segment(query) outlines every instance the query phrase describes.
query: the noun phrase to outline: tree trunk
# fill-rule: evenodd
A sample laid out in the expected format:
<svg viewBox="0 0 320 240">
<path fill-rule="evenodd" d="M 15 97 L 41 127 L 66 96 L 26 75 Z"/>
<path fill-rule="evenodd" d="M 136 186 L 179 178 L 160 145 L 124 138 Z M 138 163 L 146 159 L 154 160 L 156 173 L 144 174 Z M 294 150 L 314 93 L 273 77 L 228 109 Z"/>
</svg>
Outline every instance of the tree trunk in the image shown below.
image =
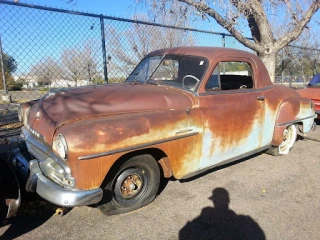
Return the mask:
<svg viewBox="0 0 320 240">
<path fill-rule="evenodd" d="M 272 54 L 260 54 L 259 56 L 265 65 L 268 71 L 270 78 L 272 82 L 275 82 L 275 70 L 276 58 L 276 54 L 274 53 L 270 53 Z"/>
</svg>

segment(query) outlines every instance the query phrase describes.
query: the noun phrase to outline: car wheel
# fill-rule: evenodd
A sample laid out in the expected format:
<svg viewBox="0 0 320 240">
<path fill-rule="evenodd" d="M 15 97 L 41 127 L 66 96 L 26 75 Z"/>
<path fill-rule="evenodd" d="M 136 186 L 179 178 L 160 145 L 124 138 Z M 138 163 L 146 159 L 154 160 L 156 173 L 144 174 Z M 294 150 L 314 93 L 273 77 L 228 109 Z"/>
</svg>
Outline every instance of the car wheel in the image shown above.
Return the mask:
<svg viewBox="0 0 320 240">
<path fill-rule="evenodd" d="M 159 165 L 151 155 L 146 154 L 146 155 L 135 156 L 127 161 L 121 166 L 112 179 L 106 186 L 104 190 L 104 200 L 109 199 L 107 202 L 103 202 L 97 207 L 104 215 L 114 215 L 129 212 L 142 207 L 153 201 L 157 193 L 160 182 L 160 172 Z"/>
<path fill-rule="evenodd" d="M 266 152 L 266 153 L 274 156 L 285 155 L 289 153 L 295 142 L 297 137 L 297 129 L 295 125 L 290 125 L 284 130 L 283 135 L 282 143 L 278 146 L 277 147 L 273 146 L 269 148 Z"/>
</svg>

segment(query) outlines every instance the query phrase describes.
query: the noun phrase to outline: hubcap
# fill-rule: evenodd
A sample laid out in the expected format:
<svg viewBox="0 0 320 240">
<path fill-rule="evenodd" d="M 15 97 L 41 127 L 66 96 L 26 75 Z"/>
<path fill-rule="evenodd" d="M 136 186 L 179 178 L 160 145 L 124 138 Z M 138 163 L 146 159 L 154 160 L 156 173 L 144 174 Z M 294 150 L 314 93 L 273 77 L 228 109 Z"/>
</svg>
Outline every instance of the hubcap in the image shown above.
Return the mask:
<svg viewBox="0 0 320 240">
<path fill-rule="evenodd" d="M 128 175 L 124 180 L 121 185 L 121 190 L 120 188 L 121 193 L 124 198 L 131 198 L 137 195 L 141 189 L 141 188 L 143 184 L 142 180 L 139 175 L 135 174 L 130 174 L 132 175 Z"/>
<path fill-rule="evenodd" d="M 279 153 L 282 154 L 287 154 L 291 148 L 293 146 L 296 139 L 296 129 L 294 125 L 291 126 L 284 130 L 282 140 L 282 142 L 279 147 Z"/>
<path fill-rule="evenodd" d="M 285 145 L 287 140 L 288 140 L 289 135 L 288 137 L 289 133 L 288 129 L 285 129 L 285 130 L 283 134 L 283 140 L 282 144 Z"/>
<path fill-rule="evenodd" d="M 143 169 L 136 167 L 131 167 L 124 170 L 117 176 L 114 187 L 114 195 L 115 199 L 123 205 L 125 205 L 129 206 L 133 204 L 135 203 L 133 202 L 138 202 L 143 198 L 145 193 L 147 189 L 147 185 L 148 183 L 147 178 Z"/>
</svg>

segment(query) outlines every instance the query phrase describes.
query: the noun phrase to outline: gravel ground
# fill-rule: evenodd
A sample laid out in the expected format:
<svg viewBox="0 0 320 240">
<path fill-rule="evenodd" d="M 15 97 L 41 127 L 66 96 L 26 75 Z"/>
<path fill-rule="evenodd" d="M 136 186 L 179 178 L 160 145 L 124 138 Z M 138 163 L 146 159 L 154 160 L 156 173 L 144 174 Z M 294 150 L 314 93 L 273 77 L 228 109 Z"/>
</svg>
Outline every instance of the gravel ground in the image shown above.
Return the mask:
<svg viewBox="0 0 320 240">
<path fill-rule="evenodd" d="M 188 181 L 169 181 L 154 202 L 147 206 L 131 213 L 115 216 L 106 217 L 93 207 L 78 207 L 59 215 L 56 207 L 34 196 L 23 199 L 24 205 L 17 217 L 0 228 L 1 239 L 115 239 L 261 239 L 286 239 L 290 240 L 319 239 L 320 219 L 320 204 L 319 200 L 320 192 L 319 180 L 320 176 L 320 125 L 317 130 L 308 135 L 306 139 L 297 141 L 289 155 L 278 157 L 270 156 L 262 153 L 224 167 L 214 170 Z"/>
</svg>

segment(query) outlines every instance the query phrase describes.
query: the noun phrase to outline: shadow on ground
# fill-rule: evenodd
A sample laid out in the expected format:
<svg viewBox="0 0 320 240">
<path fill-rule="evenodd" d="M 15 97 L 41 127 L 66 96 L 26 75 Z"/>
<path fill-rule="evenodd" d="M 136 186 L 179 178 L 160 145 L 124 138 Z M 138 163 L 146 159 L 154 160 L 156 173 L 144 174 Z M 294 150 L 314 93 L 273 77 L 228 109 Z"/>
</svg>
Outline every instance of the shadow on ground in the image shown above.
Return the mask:
<svg viewBox="0 0 320 240">
<path fill-rule="evenodd" d="M 249 240 L 253 239 L 258 240 L 265 240 L 266 238 L 264 233 L 260 226 L 250 216 L 242 215 L 237 215 L 233 210 L 229 209 L 230 200 L 228 191 L 223 188 L 215 188 L 212 195 L 209 199 L 213 201 L 214 207 L 207 207 L 203 209 L 200 215 L 191 221 L 190 221 L 179 231 L 179 240 L 208 239 L 239 240 Z"/>
</svg>

